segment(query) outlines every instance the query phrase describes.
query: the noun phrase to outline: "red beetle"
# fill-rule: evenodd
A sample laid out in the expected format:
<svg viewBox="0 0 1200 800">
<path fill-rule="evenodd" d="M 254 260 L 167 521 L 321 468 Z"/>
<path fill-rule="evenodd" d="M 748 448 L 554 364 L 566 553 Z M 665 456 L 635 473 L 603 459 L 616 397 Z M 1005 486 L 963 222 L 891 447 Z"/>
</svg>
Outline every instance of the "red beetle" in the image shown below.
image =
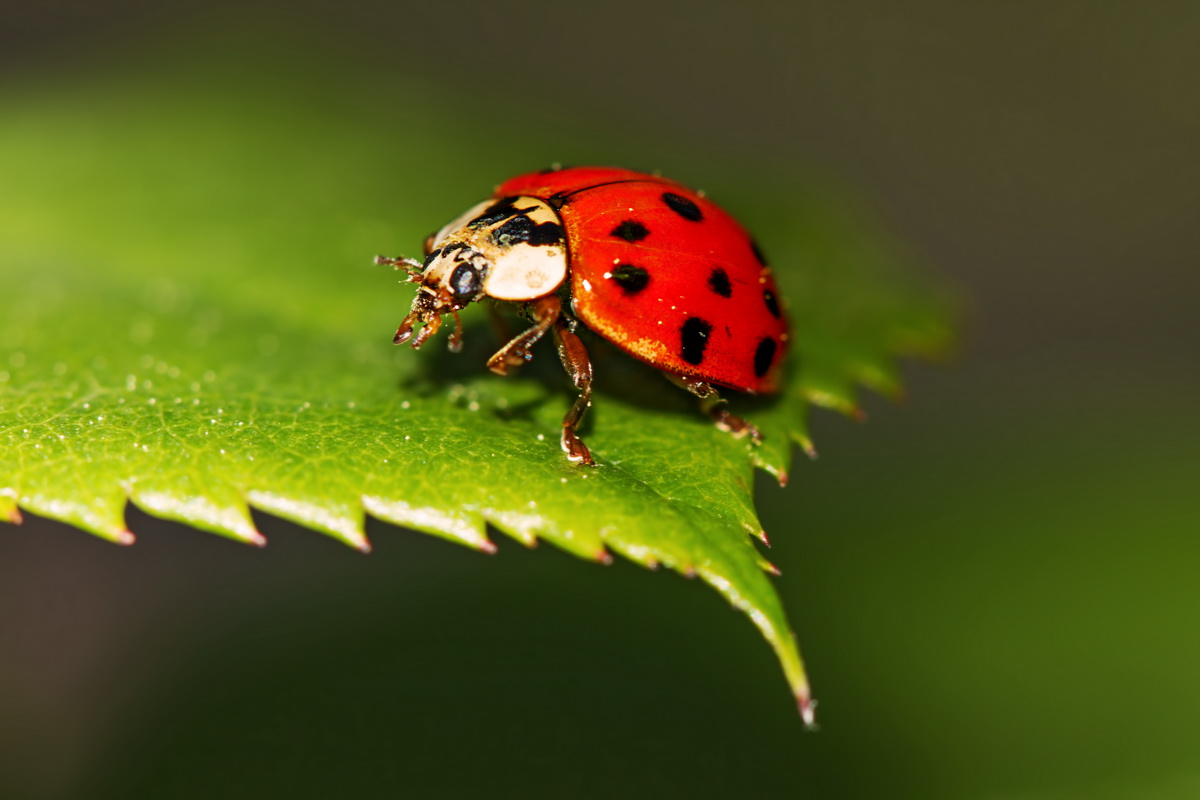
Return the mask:
<svg viewBox="0 0 1200 800">
<path fill-rule="evenodd" d="M 702 406 L 723 430 L 760 440 L 753 425 L 727 411 L 713 384 L 755 394 L 775 392 L 790 333 L 771 271 L 753 240 L 730 215 L 699 193 L 659 176 L 611 167 L 554 168 L 510 179 L 497 188 L 492 198 L 472 207 L 425 241 L 425 260 L 377 257 L 376 262 L 405 269 L 420 288 L 393 341 L 419 347 L 438 330 L 445 313 L 456 319 L 449 349 L 461 349 L 460 309 L 486 297 L 520 304 L 533 326 L 504 345 L 487 363 L 499 375 L 531 359 L 531 348 L 548 330 L 554 333 L 561 361 L 580 393 L 564 419 L 560 444 L 570 460 L 594 464 L 590 453 L 575 431 L 591 397 L 592 367 L 585 347 L 575 330 L 579 322 L 626 352 L 660 369 L 667 378 L 701 398 Z"/>
</svg>

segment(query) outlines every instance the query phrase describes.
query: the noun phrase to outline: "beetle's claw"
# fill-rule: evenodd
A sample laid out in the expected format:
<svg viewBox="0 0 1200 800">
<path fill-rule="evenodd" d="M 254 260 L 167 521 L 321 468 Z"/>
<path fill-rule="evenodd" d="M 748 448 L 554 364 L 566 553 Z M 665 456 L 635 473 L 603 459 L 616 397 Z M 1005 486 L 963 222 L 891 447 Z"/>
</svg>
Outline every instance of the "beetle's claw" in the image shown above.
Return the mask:
<svg viewBox="0 0 1200 800">
<path fill-rule="evenodd" d="M 594 461 L 589 450 L 572 428 L 564 426 L 561 437 L 560 444 L 569 461 L 577 463 L 582 463 L 589 466 L 594 466 Z"/>
</svg>

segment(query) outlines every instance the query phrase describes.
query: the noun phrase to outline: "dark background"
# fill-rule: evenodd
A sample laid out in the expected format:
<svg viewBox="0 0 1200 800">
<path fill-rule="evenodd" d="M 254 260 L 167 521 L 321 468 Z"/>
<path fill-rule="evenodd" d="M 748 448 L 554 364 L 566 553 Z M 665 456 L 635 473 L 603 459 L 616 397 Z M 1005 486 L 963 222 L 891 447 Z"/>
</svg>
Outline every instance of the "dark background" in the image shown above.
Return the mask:
<svg viewBox="0 0 1200 800">
<path fill-rule="evenodd" d="M 490 558 L 373 523 L 375 554 L 366 559 L 306 530 L 260 516 L 271 546 L 261 553 L 129 511 L 140 544 L 124 550 L 45 520 L 0 530 L 0 796 L 433 795 L 597 796 L 749 793 L 817 797 L 1194 797 L 1200 794 L 1200 640 L 1197 377 L 1200 174 L 1200 8 L 1193 3 L 633 3 L 474 3 L 403 5 L 78 3 L 30 4 L 3 12 L 0 65 L 9 83 L 85 72 L 142 45 L 217 33 L 339 54 L 470 97 L 587 124 L 660 161 L 674 152 L 734 169 L 817 174 L 852 188 L 917 258 L 964 289 L 972 305 L 961 355 L 948 367 L 908 367 L 909 399 L 900 409 L 869 397 L 865 427 L 820 411 L 813 419 L 821 460 L 798 463 L 788 489 L 759 485 L 760 508 L 784 577 L 777 582 L 801 638 L 821 705 L 822 731 L 803 732 L 759 634 L 704 586 L 619 563 L 603 570 L 544 547 L 531 552 L 507 542 Z"/>
</svg>

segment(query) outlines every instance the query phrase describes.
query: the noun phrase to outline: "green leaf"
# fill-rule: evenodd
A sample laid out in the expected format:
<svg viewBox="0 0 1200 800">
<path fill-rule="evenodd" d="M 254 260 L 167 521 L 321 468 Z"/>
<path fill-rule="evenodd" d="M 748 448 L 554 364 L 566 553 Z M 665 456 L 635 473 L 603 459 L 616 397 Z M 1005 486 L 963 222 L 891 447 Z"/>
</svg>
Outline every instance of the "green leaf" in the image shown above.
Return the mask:
<svg viewBox="0 0 1200 800">
<path fill-rule="evenodd" d="M 19 521 L 18 507 L 126 544 L 125 504 L 241 541 L 262 545 L 250 506 L 306 525 L 365 551 L 364 514 L 491 552 L 488 526 L 529 546 L 541 538 L 583 558 L 606 562 L 611 554 L 701 577 L 752 618 L 776 651 L 793 692 L 808 714 L 809 693 L 798 651 L 753 536 L 763 536 L 751 499 L 755 464 L 784 479 L 795 440 L 811 451 L 804 420 L 809 402 L 854 412 L 856 383 L 891 394 L 900 391 L 893 354 L 936 350 L 948 340 L 944 299 L 891 273 L 891 258 L 826 196 L 790 184 L 761 188 L 734 210 L 755 224 L 773 254 L 797 329 L 787 392 L 779 398 L 734 401 L 767 435 L 759 449 L 714 429 L 684 393 L 592 338 L 598 392 L 583 431 L 599 465 L 593 470 L 569 465 L 557 447 L 558 424 L 573 396 L 549 345 L 521 375 L 505 379 L 489 375 L 482 364 L 498 343 L 478 312 L 466 315 L 466 352 L 452 357 L 435 341 L 419 353 L 390 345 L 391 332 L 411 300 L 411 289 L 370 261 L 375 253 L 415 252 L 424 234 L 490 192 L 493 182 L 546 160 L 536 143 L 504 131 L 502 112 L 489 109 L 495 135 L 473 138 L 452 120 L 424 118 L 419 127 L 379 108 L 437 107 L 428 90 L 328 68 L 279 66 L 277 75 L 257 70 L 258 62 L 212 57 L 17 97 L 0 112 L 0 218 L 5 219 L 0 257 L 0 519 Z"/>
</svg>

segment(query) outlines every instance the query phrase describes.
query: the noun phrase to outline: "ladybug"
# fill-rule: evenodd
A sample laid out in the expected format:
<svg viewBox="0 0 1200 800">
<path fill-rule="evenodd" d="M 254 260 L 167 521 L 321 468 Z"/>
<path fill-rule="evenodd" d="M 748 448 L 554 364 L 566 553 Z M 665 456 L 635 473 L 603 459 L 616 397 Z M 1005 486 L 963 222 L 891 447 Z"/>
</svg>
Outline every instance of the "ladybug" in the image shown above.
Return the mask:
<svg viewBox="0 0 1200 800">
<path fill-rule="evenodd" d="M 593 465 L 591 453 L 575 432 L 591 399 L 592 365 L 577 330 L 581 324 L 629 354 L 661 370 L 667 378 L 693 394 L 720 428 L 759 442 L 760 434 L 751 424 L 728 411 L 714 386 L 752 393 L 777 392 L 780 368 L 788 345 L 789 328 L 771 271 L 753 240 L 732 217 L 700 193 L 660 176 L 612 167 L 553 168 L 509 179 L 488 200 L 478 203 L 425 240 L 425 259 L 377 257 L 375 262 L 406 270 L 419 288 L 410 310 L 395 333 L 394 342 L 418 348 L 437 332 L 446 313 L 455 319 L 449 349 L 461 350 L 461 323 L 458 312 L 470 303 L 486 298 L 517 303 L 532 325 L 489 358 L 488 367 L 501 376 L 532 358 L 531 348 L 549 331 L 553 334 L 562 364 L 580 393 L 562 423 L 561 445 L 569 460 Z"/>
</svg>

